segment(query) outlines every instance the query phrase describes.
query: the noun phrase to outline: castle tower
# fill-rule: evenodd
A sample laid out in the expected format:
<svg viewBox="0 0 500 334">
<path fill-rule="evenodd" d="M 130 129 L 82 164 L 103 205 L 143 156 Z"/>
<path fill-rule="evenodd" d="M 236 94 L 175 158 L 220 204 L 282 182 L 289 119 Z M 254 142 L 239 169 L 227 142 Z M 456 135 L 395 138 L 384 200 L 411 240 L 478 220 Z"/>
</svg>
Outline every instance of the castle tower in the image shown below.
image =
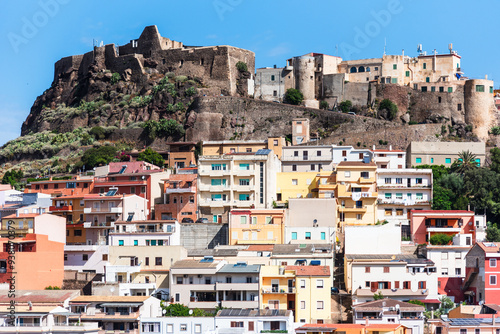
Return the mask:
<svg viewBox="0 0 500 334">
<path fill-rule="evenodd" d="M 487 139 L 489 131 L 494 124 L 496 110 L 494 105 L 493 92 L 494 82 L 486 79 L 472 79 L 465 82 L 464 93 L 465 117 L 465 122 L 473 125 L 473 133 L 477 135 L 480 139 L 484 141 Z"/>
<path fill-rule="evenodd" d="M 294 76 L 296 81 L 295 84 L 295 88 L 299 90 L 303 94 L 304 98 L 304 102 L 306 107 L 310 107 L 319 108 L 319 102 L 315 98 L 315 58 L 311 56 L 305 55 L 306 56 L 294 57 Z"/>
</svg>

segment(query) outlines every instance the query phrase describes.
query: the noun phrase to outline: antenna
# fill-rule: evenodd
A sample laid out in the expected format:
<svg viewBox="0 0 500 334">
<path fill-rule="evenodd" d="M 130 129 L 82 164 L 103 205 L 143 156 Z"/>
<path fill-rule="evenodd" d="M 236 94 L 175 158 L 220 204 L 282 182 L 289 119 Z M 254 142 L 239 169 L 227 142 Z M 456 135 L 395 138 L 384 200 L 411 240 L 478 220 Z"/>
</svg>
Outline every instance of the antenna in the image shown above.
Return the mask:
<svg viewBox="0 0 500 334">
<path fill-rule="evenodd" d="M 423 51 L 422 46 L 422 44 L 418 44 L 417 47 L 417 51 L 421 56 L 422 53 L 422 49 Z"/>
<path fill-rule="evenodd" d="M 384 38 L 384 52 L 383 54 L 385 57 L 386 53 L 386 47 L 387 45 L 386 38 Z"/>
<path fill-rule="evenodd" d="M 450 52 L 451 55 L 453 52 L 453 45 L 451 42 L 448 46 L 448 48 Z"/>
</svg>

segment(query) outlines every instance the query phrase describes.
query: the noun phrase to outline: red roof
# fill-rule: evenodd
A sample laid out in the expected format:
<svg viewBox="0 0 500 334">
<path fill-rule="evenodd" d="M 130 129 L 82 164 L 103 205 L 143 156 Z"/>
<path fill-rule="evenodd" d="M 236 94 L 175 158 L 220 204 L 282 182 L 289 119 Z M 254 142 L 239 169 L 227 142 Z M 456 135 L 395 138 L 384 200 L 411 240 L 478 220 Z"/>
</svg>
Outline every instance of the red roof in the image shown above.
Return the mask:
<svg viewBox="0 0 500 334">
<path fill-rule="evenodd" d="M 419 300 L 422 302 L 426 304 L 440 304 L 441 302 L 440 300 L 436 299 L 427 299 L 423 300 Z"/>
<path fill-rule="evenodd" d="M 274 245 L 249 245 L 247 249 L 245 250 L 250 251 L 272 251 L 274 247 Z"/>
<path fill-rule="evenodd" d="M 296 277 L 297 276 L 330 276 L 330 271 L 328 266 L 286 266 L 286 270 L 295 270 Z"/>
<path fill-rule="evenodd" d="M 480 242 L 476 244 L 486 253 L 487 252 L 498 252 L 500 249 L 500 242 L 488 242 L 487 241 L 486 246 L 484 242 Z M 495 247 L 491 247 L 490 245 L 495 245 Z"/>
</svg>

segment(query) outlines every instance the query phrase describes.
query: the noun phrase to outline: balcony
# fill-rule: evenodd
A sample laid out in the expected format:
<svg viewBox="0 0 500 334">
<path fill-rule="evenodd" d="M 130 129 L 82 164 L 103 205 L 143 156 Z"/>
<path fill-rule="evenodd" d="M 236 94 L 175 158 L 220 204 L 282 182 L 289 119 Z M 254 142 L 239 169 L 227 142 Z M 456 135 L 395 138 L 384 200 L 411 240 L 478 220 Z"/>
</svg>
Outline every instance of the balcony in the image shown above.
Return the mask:
<svg viewBox="0 0 500 334">
<path fill-rule="evenodd" d="M 355 206 L 347 207 L 349 206 L 341 207 L 340 206 L 339 211 L 342 212 L 348 212 L 359 213 L 363 213 L 367 211 L 367 206 L 365 205 L 363 206 Z"/>
<path fill-rule="evenodd" d="M 416 184 L 411 185 L 397 184 L 386 184 L 385 183 L 377 185 L 379 189 L 402 189 L 400 190 L 409 189 L 430 189 L 431 187 L 431 185 Z"/>
<path fill-rule="evenodd" d="M 268 286 L 264 286 L 262 289 L 262 293 L 265 294 L 292 294 L 296 293 L 296 289 L 295 287 L 281 286 L 277 288 L 275 287 Z"/>
<path fill-rule="evenodd" d="M 166 188 L 165 191 L 166 194 L 186 193 L 196 193 L 196 187 L 188 187 L 186 188 Z"/>
<path fill-rule="evenodd" d="M 85 214 L 98 213 L 113 213 L 120 214 L 123 212 L 123 208 L 121 207 L 102 207 L 98 208 L 84 208 L 84 212 Z"/>
<path fill-rule="evenodd" d="M 219 304 L 215 301 L 195 301 L 187 303 L 189 308 L 210 309 L 215 309 L 218 305 Z"/>
<path fill-rule="evenodd" d="M 198 173 L 199 173 L 200 176 L 205 176 L 218 177 L 231 174 L 230 170 L 215 170 L 203 168 L 204 169 L 199 169 Z"/>
<path fill-rule="evenodd" d="M 67 205 L 69 206 L 50 206 L 49 208 L 49 212 L 60 212 L 69 211 L 73 211 L 73 206 L 71 205 Z"/>
<path fill-rule="evenodd" d="M 362 184 L 371 183 L 375 183 L 376 181 L 375 177 L 371 177 L 365 178 L 366 177 L 361 177 L 358 179 L 358 183 Z"/>
<path fill-rule="evenodd" d="M 234 170 L 233 174 L 237 176 L 254 176 L 255 174 L 255 170 L 251 169 L 247 170 L 243 170 L 238 169 Z"/>
<path fill-rule="evenodd" d="M 217 282 L 214 288 L 218 291 L 257 291 L 259 290 L 258 283 L 225 283 Z"/>
<path fill-rule="evenodd" d="M 199 202 L 199 206 L 206 207 L 217 208 L 221 208 L 225 206 L 230 206 L 230 205 L 229 201 L 215 200 L 214 201 L 210 200 L 202 200 Z"/>
<path fill-rule="evenodd" d="M 215 291 L 215 283 L 211 284 L 175 284 L 175 281 L 174 284 L 178 287 L 187 287 L 192 291 Z"/>
<path fill-rule="evenodd" d="M 258 308 L 259 306 L 259 302 L 257 301 L 233 301 L 223 300 L 225 301 L 221 301 L 221 306 L 227 308 L 243 309 L 246 308 L 251 309 Z"/>
<path fill-rule="evenodd" d="M 118 312 L 109 312 L 105 313 L 96 311 L 95 314 L 86 314 L 84 313 L 76 315 L 69 315 L 69 319 L 75 320 L 79 320 L 81 317 L 81 320 L 91 320 L 96 321 L 100 320 L 104 321 L 109 320 L 128 320 L 133 321 L 138 319 L 141 313 L 137 312 L 126 313 L 122 314 Z"/>
<path fill-rule="evenodd" d="M 134 329 L 132 330 L 100 330 L 99 329 L 98 334 L 138 334 L 140 333 L 138 329 Z"/>
<path fill-rule="evenodd" d="M 84 228 L 114 228 L 115 224 L 115 222 L 83 222 Z"/>
<path fill-rule="evenodd" d="M 331 162 L 333 158 L 330 153 L 328 156 L 283 156 L 282 158 L 282 162 L 298 162 L 302 161 L 321 162 L 325 162 L 325 165 Z"/>
<path fill-rule="evenodd" d="M 457 232 L 457 233 L 461 232 L 461 228 L 460 227 L 446 226 L 439 227 L 435 226 L 427 226 L 426 229 L 427 232 L 435 232 L 439 233 L 452 232 Z"/>
<path fill-rule="evenodd" d="M 246 201 L 241 201 L 237 200 L 239 201 L 233 201 L 233 206 L 234 206 L 238 208 L 250 208 L 255 205 L 254 201 L 250 200 Z"/>
</svg>

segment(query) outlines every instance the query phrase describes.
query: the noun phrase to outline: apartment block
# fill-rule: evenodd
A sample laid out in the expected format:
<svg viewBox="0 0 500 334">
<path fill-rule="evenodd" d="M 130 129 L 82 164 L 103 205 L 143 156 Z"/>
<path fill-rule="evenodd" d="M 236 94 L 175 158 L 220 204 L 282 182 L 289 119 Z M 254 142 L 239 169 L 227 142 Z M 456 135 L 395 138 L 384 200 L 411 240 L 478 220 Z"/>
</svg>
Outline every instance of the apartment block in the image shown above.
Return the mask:
<svg viewBox="0 0 500 334">
<path fill-rule="evenodd" d="M 89 194 L 93 192 L 94 188 L 94 180 L 93 176 L 77 176 L 79 175 L 71 177 L 70 179 L 65 178 L 61 180 L 56 180 L 51 177 L 47 180 L 35 181 L 28 184 L 23 192 L 27 193 L 39 193 L 48 194 L 54 197 L 62 196 L 79 195 Z"/>
<path fill-rule="evenodd" d="M 155 218 L 163 220 L 169 220 L 174 219 L 180 222 L 196 221 L 198 216 L 198 202 L 197 187 L 197 174 L 175 174 L 164 180 L 163 193 L 163 203 L 155 205 Z"/>
<path fill-rule="evenodd" d="M 214 222 L 227 223 L 229 218 L 229 211 L 234 208 L 243 209 L 257 208 L 256 209 L 272 208 L 273 203 L 276 199 L 276 174 L 280 169 L 280 162 L 274 153 L 267 148 L 253 153 L 236 153 L 219 156 L 202 156 L 199 160 L 199 178 L 198 183 L 200 215 Z"/>
<path fill-rule="evenodd" d="M 309 198 L 318 197 L 317 192 L 317 187 L 320 177 L 325 177 L 331 175 L 332 171 L 324 171 L 320 172 L 281 172 L 277 173 L 276 204 L 283 207 L 287 201 L 293 198 Z"/>
<path fill-rule="evenodd" d="M 229 215 L 229 245 L 252 244 L 282 244 L 285 239 L 284 235 L 285 229 L 285 209 L 232 209 Z"/>
<path fill-rule="evenodd" d="M 321 146 L 314 146 L 305 145 L 301 146 L 292 146 L 284 147 L 282 151 L 282 155 L 281 159 L 282 163 L 282 172 L 311 172 L 332 171 L 333 165 L 333 150 L 332 146 L 323 145 Z"/>
<path fill-rule="evenodd" d="M 443 165 L 446 167 L 451 167 L 452 163 L 459 159 L 458 154 L 464 151 L 471 151 L 476 157 L 476 163 L 480 166 L 484 166 L 486 154 L 485 142 L 411 142 L 407 149 L 407 167 L 415 167 L 421 165 Z"/>
<path fill-rule="evenodd" d="M 378 170 L 387 169 L 402 169 L 406 168 L 406 151 L 400 150 L 393 150 L 391 145 L 388 149 L 376 149 L 374 145 L 373 150 L 373 159 L 377 166 Z"/>
</svg>

